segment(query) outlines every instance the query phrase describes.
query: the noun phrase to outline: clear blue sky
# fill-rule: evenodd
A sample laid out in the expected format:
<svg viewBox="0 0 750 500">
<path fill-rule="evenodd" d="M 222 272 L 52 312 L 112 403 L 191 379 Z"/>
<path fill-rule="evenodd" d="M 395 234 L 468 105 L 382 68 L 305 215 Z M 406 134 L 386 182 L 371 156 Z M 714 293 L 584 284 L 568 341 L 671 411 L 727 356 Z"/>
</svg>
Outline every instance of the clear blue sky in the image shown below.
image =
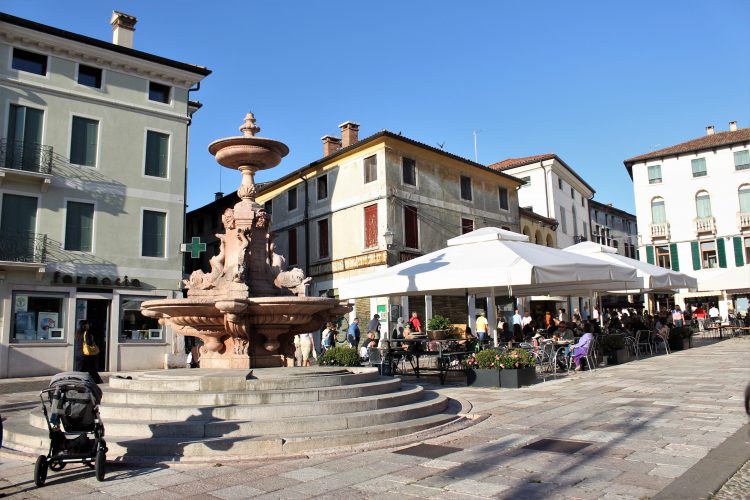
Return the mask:
<svg viewBox="0 0 750 500">
<path fill-rule="evenodd" d="M 622 162 L 629 157 L 701 136 L 707 124 L 725 131 L 731 119 L 750 127 L 750 3 L 744 0 L 690 1 L 473 1 L 298 2 L 125 0 L 67 1 L 4 0 L 0 5 L 4 12 L 111 42 L 110 12 L 117 9 L 138 17 L 134 48 L 213 69 L 196 96 L 204 105 L 191 125 L 189 204 L 191 210 L 211 201 L 219 186 L 219 169 L 206 148 L 216 138 L 239 134 L 237 128 L 248 109 L 255 113 L 263 135 L 284 141 L 292 151 L 278 168 L 259 174 L 257 180 L 271 180 L 322 157 L 321 136 L 338 133 L 337 125 L 349 119 L 361 123 L 360 138 L 386 128 L 431 145 L 444 142 L 447 151 L 473 159 L 473 130 L 478 131 L 478 161 L 487 164 L 510 157 L 555 152 L 597 190 L 595 199 L 634 212 L 632 185 Z M 221 189 L 226 193 L 238 187 L 239 173 L 224 169 Z"/>
</svg>

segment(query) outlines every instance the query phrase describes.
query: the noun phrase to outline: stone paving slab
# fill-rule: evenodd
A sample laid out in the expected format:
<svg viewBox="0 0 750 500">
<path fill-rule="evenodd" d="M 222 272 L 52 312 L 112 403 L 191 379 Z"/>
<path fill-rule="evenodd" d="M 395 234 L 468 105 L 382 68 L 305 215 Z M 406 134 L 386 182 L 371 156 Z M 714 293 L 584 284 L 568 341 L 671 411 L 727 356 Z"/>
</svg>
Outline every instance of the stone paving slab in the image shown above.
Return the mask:
<svg viewBox="0 0 750 500">
<path fill-rule="evenodd" d="M 748 421 L 742 406 L 742 391 L 750 376 L 750 337 L 715 342 L 685 351 L 643 359 L 618 366 L 567 376 L 519 390 L 477 389 L 456 384 L 441 386 L 428 384 L 428 388 L 473 402 L 473 413 L 487 416 L 485 420 L 459 431 L 425 440 L 426 444 L 461 448 L 457 451 L 434 459 L 392 453 L 399 448 L 322 455 L 275 461 L 231 461 L 200 464 L 173 464 L 138 468 L 112 465 L 103 484 L 97 481 L 90 469 L 71 465 L 59 473 L 50 472 L 47 485 L 39 490 L 33 486 L 33 464 L 28 458 L 0 451 L 0 496 L 19 498 L 131 498 L 139 500 L 181 498 L 400 498 L 599 498 L 638 499 L 655 497 L 719 450 Z M 541 438 L 586 440 L 592 444 L 570 455 L 521 448 Z M 750 465 L 745 465 L 717 494 L 717 498 L 750 498 Z M 0 392 L 0 412 L 29 411 L 22 404 L 38 401 L 35 391 Z M 5 387 L 29 388 L 21 380 Z M 716 459 L 717 466 L 729 467 Z"/>
</svg>

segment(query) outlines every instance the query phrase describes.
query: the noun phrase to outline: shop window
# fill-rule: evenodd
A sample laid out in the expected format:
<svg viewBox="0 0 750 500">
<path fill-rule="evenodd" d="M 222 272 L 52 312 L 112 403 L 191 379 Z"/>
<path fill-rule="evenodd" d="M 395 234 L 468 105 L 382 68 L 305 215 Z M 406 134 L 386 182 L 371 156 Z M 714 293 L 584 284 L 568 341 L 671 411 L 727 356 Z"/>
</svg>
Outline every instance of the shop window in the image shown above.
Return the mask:
<svg viewBox="0 0 750 500">
<path fill-rule="evenodd" d="M 14 292 L 13 297 L 13 321 L 11 325 L 11 337 L 13 341 L 65 341 L 64 327 L 66 322 L 64 305 L 66 296 L 53 294 L 43 294 L 28 292 Z"/>
<path fill-rule="evenodd" d="M 144 316 L 141 312 L 141 306 L 144 301 L 154 300 L 165 297 L 121 297 L 120 313 L 121 321 L 119 338 L 120 342 L 164 342 L 164 327 L 159 324 L 158 319 Z"/>
</svg>

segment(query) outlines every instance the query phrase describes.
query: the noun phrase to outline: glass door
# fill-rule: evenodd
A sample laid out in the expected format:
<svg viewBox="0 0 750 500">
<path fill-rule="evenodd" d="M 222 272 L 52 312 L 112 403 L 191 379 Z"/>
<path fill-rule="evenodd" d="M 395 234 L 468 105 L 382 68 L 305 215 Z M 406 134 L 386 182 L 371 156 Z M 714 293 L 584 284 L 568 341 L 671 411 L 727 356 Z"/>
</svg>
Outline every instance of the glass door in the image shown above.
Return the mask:
<svg viewBox="0 0 750 500">
<path fill-rule="evenodd" d="M 35 233 L 37 205 L 37 198 L 26 196 L 7 194 L 2 195 L 2 212 L 0 216 L 0 260 L 23 262 L 35 262 Z"/>
<path fill-rule="evenodd" d="M 9 109 L 8 138 L 8 144 L 5 167 L 23 170 L 38 171 L 41 160 L 41 152 L 43 111 L 29 107 L 11 104 Z"/>
</svg>

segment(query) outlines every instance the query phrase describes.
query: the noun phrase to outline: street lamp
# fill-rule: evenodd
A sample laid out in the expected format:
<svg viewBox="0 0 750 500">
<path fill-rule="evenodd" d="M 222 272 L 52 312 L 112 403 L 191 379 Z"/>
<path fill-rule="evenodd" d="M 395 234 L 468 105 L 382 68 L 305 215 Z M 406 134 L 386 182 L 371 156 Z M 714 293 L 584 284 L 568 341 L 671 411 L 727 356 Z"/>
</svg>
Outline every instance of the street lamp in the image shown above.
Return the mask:
<svg viewBox="0 0 750 500">
<path fill-rule="evenodd" d="M 384 233 L 383 232 L 383 237 L 387 246 L 388 250 L 389 249 L 393 247 L 394 239 L 394 234 L 388 227 Z"/>
</svg>

